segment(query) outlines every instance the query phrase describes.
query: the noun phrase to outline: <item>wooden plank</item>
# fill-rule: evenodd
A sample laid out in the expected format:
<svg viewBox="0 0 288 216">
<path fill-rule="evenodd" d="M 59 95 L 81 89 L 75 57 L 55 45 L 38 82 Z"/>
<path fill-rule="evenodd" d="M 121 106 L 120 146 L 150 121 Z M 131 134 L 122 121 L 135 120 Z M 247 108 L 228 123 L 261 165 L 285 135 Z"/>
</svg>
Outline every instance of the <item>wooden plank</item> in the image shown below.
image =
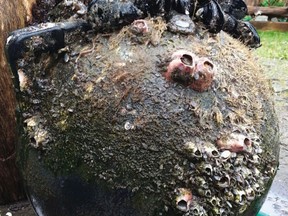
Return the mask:
<svg viewBox="0 0 288 216">
<path fill-rule="evenodd" d="M 288 17 L 288 7 L 263 7 L 251 6 L 247 6 L 248 8 L 248 14 L 253 15 L 266 15 L 272 17 Z"/>
<path fill-rule="evenodd" d="M 284 31 L 282 32 L 288 31 L 288 22 L 273 22 L 267 21 L 269 22 L 259 21 L 250 21 L 250 22 L 257 30 L 270 31 L 268 30 L 275 31 Z"/>
<path fill-rule="evenodd" d="M 32 7 L 36 0 L 0 0 L 0 24 L 1 28 L 0 32 L 0 70 L 1 74 L 0 79 L 0 204 L 16 201 L 24 198 L 23 190 L 16 164 L 16 149 L 15 144 L 18 142 L 16 137 L 17 133 L 15 116 L 16 104 L 15 92 L 14 92 L 10 69 L 5 57 L 4 46 L 9 32 L 18 28 L 24 27 L 27 22 L 31 21 L 32 15 Z M 3 215 L 1 211 L 0 215 Z"/>
<path fill-rule="evenodd" d="M 260 5 L 260 1 L 262 0 L 245 0 L 246 5 L 249 6 L 256 6 Z"/>
</svg>

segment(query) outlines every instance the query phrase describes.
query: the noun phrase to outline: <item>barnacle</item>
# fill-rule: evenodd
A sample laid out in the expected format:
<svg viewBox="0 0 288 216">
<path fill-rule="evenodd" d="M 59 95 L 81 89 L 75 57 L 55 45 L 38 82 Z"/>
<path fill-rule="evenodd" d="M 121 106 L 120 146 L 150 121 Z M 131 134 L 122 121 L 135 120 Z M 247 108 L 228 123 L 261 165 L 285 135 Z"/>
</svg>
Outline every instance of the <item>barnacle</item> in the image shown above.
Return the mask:
<svg viewBox="0 0 288 216">
<path fill-rule="evenodd" d="M 192 201 L 192 193 L 189 189 L 183 188 L 179 188 L 175 190 L 176 194 L 176 207 L 180 210 L 186 212 L 187 212 Z"/>
<path fill-rule="evenodd" d="M 257 154 L 255 154 L 251 156 L 253 157 L 248 159 L 249 163 L 256 165 L 260 163 L 261 159 L 260 158 Z"/>
<path fill-rule="evenodd" d="M 209 189 L 209 186 L 207 182 L 203 177 L 197 176 L 195 178 L 195 185 L 197 185 L 197 186 L 202 188 L 205 189 Z"/>
<path fill-rule="evenodd" d="M 206 211 L 203 207 L 203 206 L 195 202 L 191 202 L 193 203 L 190 205 L 189 211 L 183 216 L 208 216 L 207 212 Z"/>
<path fill-rule="evenodd" d="M 226 216 L 231 215 L 231 211 L 230 213 L 229 208 L 223 207 L 221 209 L 220 207 L 219 214 L 221 216 Z"/>
<path fill-rule="evenodd" d="M 249 178 L 251 178 L 253 175 L 251 168 L 249 168 L 245 166 L 241 166 L 240 168 L 239 166 L 239 169 L 234 170 L 239 173 L 241 173 L 241 175 L 242 175 L 244 179 Z"/>
<path fill-rule="evenodd" d="M 136 19 L 138 20 L 134 20 L 134 21 L 131 25 L 130 27 L 131 31 L 132 31 L 137 34 L 144 34 L 149 32 L 149 27 L 147 21 L 148 20 L 140 19 Z"/>
<path fill-rule="evenodd" d="M 234 202 L 238 204 L 244 204 L 247 198 L 246 199 L 246 195 L 245 191 L 236 189 L 233 189 L 233 192 L 235 196 L 234 198 Z"/>
<path fill-rule="evenodd" d="M 190 85 L 190 87 L 194 90 L 201 92 L 205 91 L 211 86 L 215 73 L 216 75 L 216 70 L 214 65 L 208 58 L 204 58 L 202 57 L 201 59 L 200 57 L 196 63 L 196 66 L 195 71 L 193 75 L 193 79 Z"/>
<path fill-rule="evenodd" d="M 199 171 L 204 174 L 210 176 L 213 174 L 213 168 L 211 164 L 209 163 L 202 162 L 198 167 Z"/>
<path fill-rule="evenodd" d="M 167 80 L 178 82 L 182 84 L 187 85 L 191 83 L 193 72 L 194 74 L 195 66 L 195 60 L 196 56 L 191 52 L 184 50 L 178 50 L 172 54 L 171 59 L 172 59 L 167 68 L 167 70 L 164 75 L 165 76 Z"/>
<path fill-rule="evenodd" d="M 189 51 L 183 50 L 178 50 L 172 54 L 171 58 L 172 60 L 170 61 L 166 71 L 164 75 L 167 80 L 177 82 L 189 87 L 196 91 L 201 92 L 205 91 L 211 86 L 216 70 L 214 64 L 207 58 L 202 57 L 198 58 L 196 55 Z"/>
<path fill-rule="evenodd" d="M 253 190 L 256 192 L 256 195 L 260 196 L 261 194 L 264 190 L 263 184 L 259 181 L 255 183 L 252 185 Z"/>
<path fill-rule="evenodd" d="M 225 161 L 225 160 L 229 159 L 231 155 L 231 151 L 227 150 L 225 150 L 221 152 L 220 155 L 221 159 Z"/>
<path fill-rule="evenodd" d="M 245 189 L 246 195 L 247 200 L 249 201 L 253 201 L 255 198 L 255 192 L 252 187 L 249 187 Z"/>
<path fill-rule="evenodd" d="M 253 167 L 252 172 L 253 172 L 253 176 L 257 177 L 258 178 L 261 174 L 258 168 L 257 167 Z"/>
<path fill-rule="evenodd" d="M 220 177 L 217 182 L 217 186 L 221 188 L 226 188 L 230 186 L 230 176 L 228 174 L 224 174 L 226 175 Z"/>
<path fill-rule="evenodd" d="M 216 158 L 219 157 L 220 154 L 217 148 L 212 143 L 208 143 L 206 142 L 203 147 L 204 150 L 207 156 L 210 157 Z"/>
<path fill-rule="evenodd" d="M 194 142 L 186 142 L 185 145 L 185 149 L 192 154 L 193 157 L 198 158 L 202 157 L 202 153 L 200 149 L 198 147 Z"/>
<path fill-rule="evenodd" d="M 228 201 L 234 201 L 234 195 L 230 189 L 231 188 L 225 188 L 225 193 L 224 191 L 225 199 Z"/>
<path fill-rule="evenodd" d="M 216 207 L 220 207 L 220 205 L 221 201 L 219 197 L 214 196 L 212 197 L 211 197 L 209 201 L 212 206 Z"/>
<path fill-rule="evenodd" d="M 228 162 L 223 164 L 222 165 L 224 170 L 228 172 L 229 173 L 233 173 L 235 171 L 235 167 L 232 163 Z"/>
<path fill-rule="evenodd" d="M 38 148 L 42 149 L 46 147 L 46 146 L 49 142 L 51 138 L 49 137 L 51 136 L 47 130 L 43 126 L 43 120 L 37 115 L 31 117 L 26 119 L 25 122 L 27 125 L 27 126 L 29 137 L 31 141 L 31 146 L 35 147 L 33 148 Z"/>
<path fill-rule="evenodd" d="M 245 211 L 247 208 L 248 207 L 247 204 L 242 205 L 239 209 L 238 211 L 241 215 L 244 211 L 245 213 Z"/>
<path fill-rule="evenodd" d="M 28 77 L 26 76 L 24 72 L 20 69 L 18 71 L 19 80 L 20 90 L 23 91 L 27 88 L 29 81 Z"/>
<path fill-rule="evenodd" d="M 212 193 L 210 189 L 204 189 L 200 187 L 198 189 L 198 194 L 202 197 L 211 197 L 212 195 Z"/>
<path fill-rule="evenodd" d="M 216 206 L 212 208 L 212 211 L 213 215 L 217 216 L 220 215 L 220 208 L 219 208 Z"/>
<path fill-rule="evenodd" d="M 223 149 L 229 150 L 233 152 L 239 152 L 247 150 L 248 145 L 250 148 L 251 142 L 249 138 L 248 138 L 244 135 L 240 133 L 234 132 L 229 135 L 229 136 L 222 138 L 218 138 L 216 142 L 219 148 L 225 150 Z"/>
<path fill-rule="evenodd" d="M 246 157 L 245 159 L 244 155 L 238 155 L 234 162 L 235 167 L 236 166 L 241 165 L 243 164 L 244 166 L 246 163 Z"/>
</svg>

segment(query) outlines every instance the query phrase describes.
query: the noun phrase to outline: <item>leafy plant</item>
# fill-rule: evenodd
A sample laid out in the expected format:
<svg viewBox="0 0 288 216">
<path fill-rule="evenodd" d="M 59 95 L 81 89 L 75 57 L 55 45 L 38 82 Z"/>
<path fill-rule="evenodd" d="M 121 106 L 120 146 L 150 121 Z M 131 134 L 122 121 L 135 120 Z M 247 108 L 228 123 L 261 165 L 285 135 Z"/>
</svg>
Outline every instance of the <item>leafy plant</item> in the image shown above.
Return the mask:
<svg viewBox="0 0 288 216">
<path fill-rule="evenodd" d="M 250 15 L 246 15 L 242 20 L 244 21 L 248 21 L 252 20 L 252 17 Z"/>
<path fill-rule="evenodd" d="M 260 5 L 264 7 L 276 6 L 281 7 L 285 6 L 285 2 L 282 0 L 263 0 Z"/>
<path fill-rule="evenodd" d="M 277 21 L 282 22 L 288 22 L 288 19 L 286 17 L 282 17 L 277 19 L 279 20 Z"/>
</svg>

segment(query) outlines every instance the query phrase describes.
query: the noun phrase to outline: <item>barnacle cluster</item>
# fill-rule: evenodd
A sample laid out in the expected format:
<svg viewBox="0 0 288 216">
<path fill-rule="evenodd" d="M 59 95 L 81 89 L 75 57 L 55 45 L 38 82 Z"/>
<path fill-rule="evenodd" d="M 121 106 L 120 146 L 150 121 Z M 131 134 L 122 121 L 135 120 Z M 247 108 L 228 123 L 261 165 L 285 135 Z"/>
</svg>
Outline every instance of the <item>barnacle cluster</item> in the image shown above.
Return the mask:
<svg viewBox="0 0 288 216">
<path fill-rule="evenodd" d="M 270 183 L 271 177 L 275 176 L 275 159 L 269 151 L 265 153 L 260 146 L 260 139 L 255 139 L 251 140 L 251 146 L 246 146 L 248 137 L 241 141 L 246 148 L 235 152 L 232 145 L 230 149 L 223 149 L 220 145 L 204 142 L 197 143 L 188 141 L 184 146 L 187 152 L 187 156 L 190 158 L 192 170 L 191 175 L 192 189 L 193 199 L 190 203 L 189 209 L 185 211 L 187 215 L 240 215 L 246 210 L 248 206 L 254 205 L 258 198 L 262 196 Z M 199 211 L 195 214 L 195 208 Z M 202 210 L 199 210 L 199 205 Z"/>
<path fill-rule="evenodd" d="M 193 90 L 201 92 L 207 90 L 211 86 L 216 70 L 214 65 L 208 58 L 202 57 L 197 56 L 191 52 L 184 50 L 178 50 L 172 54 L 170 62 L 164 75 L 167 80 L 174 81 L 181 83 L 192 88 Z"/>
</svg>

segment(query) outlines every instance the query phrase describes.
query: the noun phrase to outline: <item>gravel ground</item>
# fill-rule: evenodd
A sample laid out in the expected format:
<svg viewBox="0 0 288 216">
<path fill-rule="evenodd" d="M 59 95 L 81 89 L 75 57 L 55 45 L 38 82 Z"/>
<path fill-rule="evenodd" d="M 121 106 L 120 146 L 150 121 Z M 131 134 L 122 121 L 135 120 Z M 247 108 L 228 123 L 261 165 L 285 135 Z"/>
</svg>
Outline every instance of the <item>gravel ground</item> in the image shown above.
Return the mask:
<svg viewBox="0 0 288 216">
<path fill-rule="evenodd" d="M 267 68 L 266 72 L 267 76 L 272 82 L 273 87 L 275 92 L 275 107 L 279 118 L 280 128 L 280 145 L 281 149 L 280 154 L 280 164 L 279 169 L 276 176 L 266 200 L 261 210 L 261 212 L 265 213 L 270 216 L 288 216 L 288 147 L 288 60 L 282 60 L 260 59 L 260 61 Z M 0 206 L 0 216 L 35 216 L 33 209 L 27 201 L 24 201 L 13 204 L 4 206 Z"/>
<path fill-rule="evenodd" d="M 275 93 L 275 105 L 276 111 L 278 115 L 280 128 L 280 164 L 279 169 L 272 185 L 265 203 L 262 207 L 261 211 L 271 216 L 288 216 L 288 155 L 288 60 L 282 60 L 260 59 L 260 61 L 267 68 L 266 73 L 268 78 L 271 79 L 272 83 Z"/>
<path fill-rule="evenodd" d="M 10 205 L 0 206 L 0 216 L 36 216 L 32 207 L 28 202 L 29 201 L 23 201 L 13 204 Z"/>
</svg>

